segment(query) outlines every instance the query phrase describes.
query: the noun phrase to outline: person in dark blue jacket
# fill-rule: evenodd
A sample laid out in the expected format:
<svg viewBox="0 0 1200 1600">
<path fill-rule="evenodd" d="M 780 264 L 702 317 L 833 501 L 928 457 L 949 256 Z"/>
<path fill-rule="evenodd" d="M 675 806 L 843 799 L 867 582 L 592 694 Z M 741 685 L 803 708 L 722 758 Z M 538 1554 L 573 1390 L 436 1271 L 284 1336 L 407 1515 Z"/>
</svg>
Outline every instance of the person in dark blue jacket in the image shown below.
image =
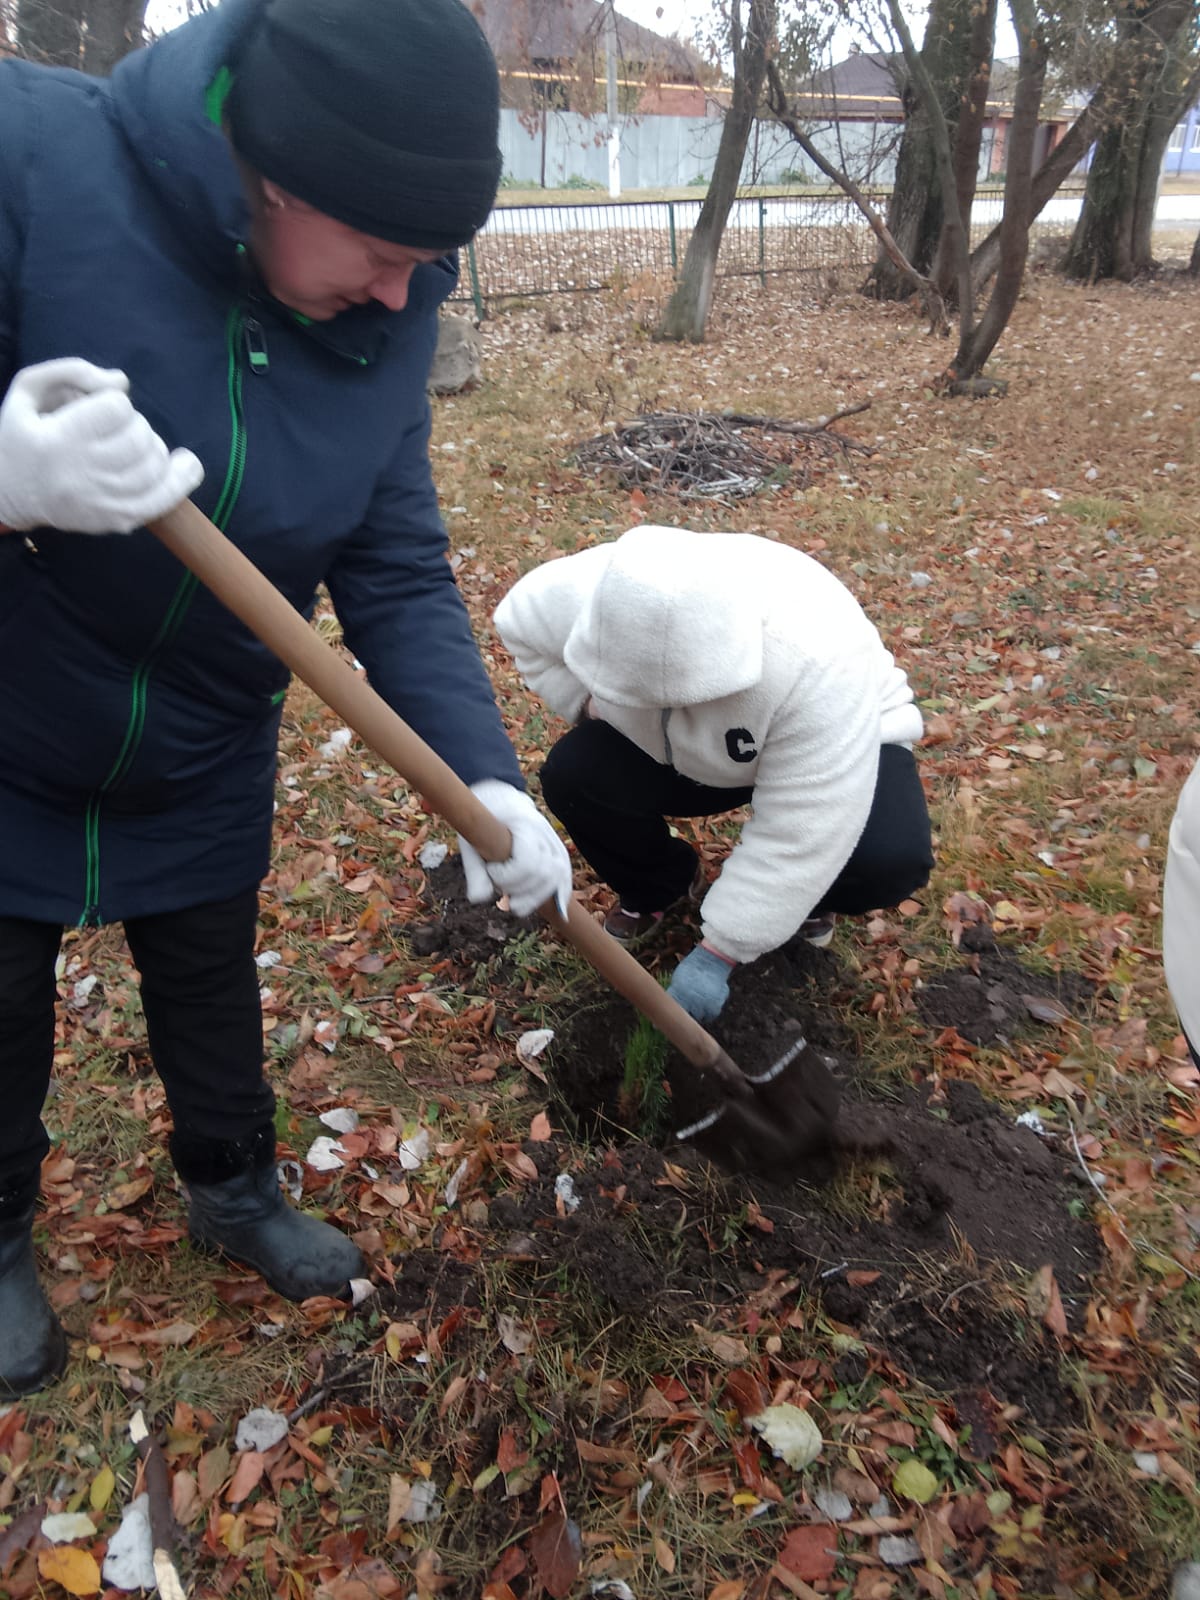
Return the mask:
<svg viewBox="0 0 1200 1600">
<path fill-rule="evenodd" d="M 65 1337 L 37 1279 L 31 1240 L 54 1031 L 55 965 L 63 926 L 122 922 L 139 975 L 150 1045 L 173 1112 L 172 1158 L 188 1192 L 190 1236 L 200 1244 L 255 1267 L 283 1295 L 342 1294 L 364 1267 L 356 1247 L 335 1229 L 286 1205 L 275 1174 L 274 1097 L 264 1077 L 255 945 L 257 886 L 269 863 L 276 744 L 288 673 L 144 528 L 187 493 L 306 615 L 326 584 L 350 647 L 379 691 L 511 828 L 512 858 L 488 866 L 465 852 L 474 893 L 507 892 L 517 913 L 570 891 L 567 850 L 527 796 L 450 569 L 429 461 L 426 385 L 441 304 L 456 283 L 456 255 L 487 218 L 500 176 L 497 70 L 482 33 L 461 0 L 228 0 L 123 62 L 108 82 L 10 60 L 0 64 L 0 658 L 4 734 L 0 750 L 0 1032 L 0 1393 L 29 1393 L 65 1364 Z"/>
</svg>

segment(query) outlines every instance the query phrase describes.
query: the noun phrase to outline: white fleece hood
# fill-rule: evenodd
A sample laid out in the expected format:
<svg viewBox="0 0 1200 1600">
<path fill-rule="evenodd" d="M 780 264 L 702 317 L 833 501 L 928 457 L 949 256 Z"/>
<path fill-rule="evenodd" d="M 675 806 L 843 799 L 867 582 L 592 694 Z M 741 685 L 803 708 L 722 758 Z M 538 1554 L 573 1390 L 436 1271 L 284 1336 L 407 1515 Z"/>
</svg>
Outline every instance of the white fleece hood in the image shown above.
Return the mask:
<svg viewBox="0 0 1200 1600">
<path fill-rule="evenodd" d="M 635 708 L 686 707 L 722 699 L 759 683 L 763 672 L 763 595 L 739 559 L 740 547 L 757 542 L 749 535 L 701 533 L 645 524 L 624 534 L 612 545 L 609 562 L 565 640 L 563 658 L 569 669 L 602 703 Z"/>
</svg>

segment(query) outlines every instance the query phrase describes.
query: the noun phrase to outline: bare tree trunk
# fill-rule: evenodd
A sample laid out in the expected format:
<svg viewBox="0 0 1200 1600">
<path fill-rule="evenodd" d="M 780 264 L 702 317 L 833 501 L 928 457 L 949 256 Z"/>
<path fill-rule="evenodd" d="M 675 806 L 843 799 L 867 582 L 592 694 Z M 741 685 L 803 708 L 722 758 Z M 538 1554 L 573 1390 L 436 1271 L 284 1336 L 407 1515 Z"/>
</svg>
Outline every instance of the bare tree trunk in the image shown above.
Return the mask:
<svg viewBox="0 0 1200 1600">
<path fill-rule="evenodd" d="M 953 365 L 957 384 L 977 379 L 1008 322 L 1018 298 L 1024 276 L 1033 211 L 1031 187 L 1032 167 L 1047 67 L 1046 51 L 1036 33 L 1035 0 L 1010 0 L 1019 46 L 1019 64 L 1012 122 L 1009 131 L 1004 210 L 1001 228 L 999 269 L 988 306 L 974 329 L 962 340 Z"/>
<path fill-rule="evenodd" d="M 775 34 L 776 0 L 749 0 L 744 39 L 740 28 L 740 0 L 733 0 L 731 17 L 735 67 L 733 91 L 724 122 L 712 176 L 696 225 L 688 244 L 677 285 L 663 313 L 654 337 L 661 340 L 702 342 L 711 305 L 720 245 L 737 189 L 748 142 L 765 77 L 767 61 Z"/>
<path fill-rule="evenodd" d="M 1190 274 L 1194 276 L 1200 277 L 1200 234 L 1198 234 L 1193 246 L 1189 267 Z"/>
<path fill-rule="evenodd" d="M 1119 111 L 1098 140 L 1088 175 L 1083 208 L 1062 268 L 1069 276 L 1082 279 L 1115 278 L 1127 281 L 1152 266 L 1151 236 L 1162 158 L 1185 91 L 1195 87 L 1194 64 L 1189 58 L 1195 21 L 1194 0 L 1133 0 L 1122 24 L 1132 53 L 1127 92 Z"/>
<path fill-rule="evenodd" d="M 1135 271 L 1147 270 L 1155 265 L 1152 236 L 1164 160 L 1171 133 L 1175 125 L 1186 113 L 1200 91 L 1200 63 L 1194 68 L 1181 87 L 1176 86 L 1173 93 L 1166 87 L 1156 96 L 1147 119 L 1141 151 L 1132 223 L 1132 246 Z"/>
<path fill-rule="evenodd" d="M 907 114 L 886 225 L 909 262 L 920 274 L 929 275 L 942 232 L 946 197 L 939 181 L 937 145 L 928 107 L 923 96 L 915 91 L 915 75 L 906 51 L 907 81 L 903 96 Z M 945 122 L 957 128 L 967 86 L 974 69 L 971 54 L 977 0 L 932 0 L 920 57 Z M 863 288 L 863 293 L 884 299 L 904 299 L 912 290 L 882 250 Z"/>
<path fill-rule="evenodd" d="M 960 341 L 966 338 L 975 320 L 967 233 L 959 207 L 957 181 L 948 120 L 939 99 L 938 88 L 922 55 L 917 52 L 900 0 L 886 0 L 893 29 L 902 44 L 906 64 L 928 120 L 934 150 L 937 181 L 942 201 L 941 243 L 952 266 L 952 278 L 958 297 Z"/>
<path fill-rule="evenodd" d="M 122 58 L 143 43 L 143 24 L 147 0 L 88 0 L 83 48 L 83 70 L 91 75 L 108 76 Z"/>
<path fill-rule="evenodd" d="M 1117 101 L 1115 75 L 1111 75 L 1100 86 L 1062 140 L 1046 157 L 1033 176 L 1031 187 L 1031 223 L 1081 160 L 1112 114 Z M 974 288 L 977 296 L 999 267 L 1001 224 L 997 224 L 973 251 L 971 259 Z"/>
<path fill-rule="evenodd" d="M 970 218 L 978 182 L 979 161 L 991 74 L 991 63 L 995 40 L 997 0 L 982 0 L 973 13 L 969 51 L 970 75 L 959 114 L 954 152 L 958 205 L 964 228 L 969 238 Z M 931 275 L 943 297 L 953 296 L 955 265 L 943 249 L 939 240 Z"/>
<path fill-rule="evenodd" d="M 849 175 L 829 161 L 800 126 L 791 109 L 787 93 L 775 63 L 767 62 L 768 103 L 772 116 L 786 129 L 819 171 L 844 191 L 859 210 L 880 242 L 881 247 L 911 290 L 921 295 L 930 319 L 931 331 L 947 331 L 944 302 L 933 283 L 917 271 L 904 254 L 881 217 Z"/>
<path fill-rule="evenodd" d="M 84 0 L 16 0 L 16 44 L 18 52 L 27 59 L 47 65 L 80 67 L 82 55 L 82 25 Z"/>
</svg>

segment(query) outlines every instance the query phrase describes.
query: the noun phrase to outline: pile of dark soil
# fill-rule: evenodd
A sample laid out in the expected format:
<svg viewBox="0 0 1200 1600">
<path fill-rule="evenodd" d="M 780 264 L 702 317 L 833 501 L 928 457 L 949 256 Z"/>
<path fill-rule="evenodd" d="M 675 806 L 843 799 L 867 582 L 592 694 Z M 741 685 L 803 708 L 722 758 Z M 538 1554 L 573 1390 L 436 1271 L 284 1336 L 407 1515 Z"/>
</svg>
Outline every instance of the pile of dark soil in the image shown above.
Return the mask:
<svg viewBox="0 0 1200 1600">
<path fill-rule="evenodd" d="M 996 1405 L 1019 1402 L 1052 1427 L 1074 1415 L 1074 1403 L 1057 1376 L 1055 1351 L 1038 1337 L 1028 1338 L 1025 1305 L 1011 1294 L 1013 1279 L 1052 1265 L 1069 1323 L 1079 1324 L 1099 1255 L 1085 1180 L 1065 1153 L 965 1082 L 903 1084 L 881 1081 L 851 1051 L 834 1018 L 850 994 L 834 958 L 797 940 L 734 975 L 729 1003 L 712 1032 L 747 1073 L 768 1067 L 800 1028 L 830 1066 L 843 1093 L 841 1125 L 854 1152 L 840 1156 L 838 1182 L 822 1189 L 830 1168 L 797 1170 L 792 1181 L 719 1176 L 691 1149 L 666 1137 L 656 1149 L 621 1125 L 625 1051 L 638 1021 L 626 1002 L 594 989 L 559 1026 L 546 1060 L 560 1119 L 597 1152 L 582 1163 L 558 1142 L 527 1145 L 539 1179 L 491 1201 L 485 1253 L 520 1265 L 532 1288 L 566 1270 L 613 1312 L 685 1327 L 713 1306 L 753 1304 L 756 1296 L 818 1295 L 828 1318 L 886 1354 L 898 1367 L 951 1395 L 985 1441 Z M 1040 1026 L 1023 996 L 1048 996 L 1075 1008 L 1090 989 L 1082 980 L 1052 980 L 1023 968 L 1014 954 L 985 944 L 966 954 L 972 967 L 929 983 L 921 1013 L 934 1031 L 952 1025 L 967 1039 L 975 1019 L 982 1031 L 1000 1009 L 1007 1030 Z M 466 965 L 497 959 L 502 921 L 492 909 L 463 905 L 449 864 L 432 886 L 439 916 L 422 931 L 427 947 Z M 565 1209 L 554 1185 L 567 1173 L 578 1208 Z"/>
<path fill-rule="evenodd" d="M 960 968 L 943 973 L 916 993 L 917 1010 L 929 1026 L 939 1029 L 952 1027 L 971 1044 L 982 1045 L 1013 1036 L 1028 1026 L 1031 1018 L 1045 1023 L 1085 1012 L 1095 998 L 1095 984 L 1075 973 L 1043 974 L 1024 966 L 1015 956 L 999 947 L 991 928 L 979 924 L 964 930 L 961 947 L 967 960 Z"/>
</svg>

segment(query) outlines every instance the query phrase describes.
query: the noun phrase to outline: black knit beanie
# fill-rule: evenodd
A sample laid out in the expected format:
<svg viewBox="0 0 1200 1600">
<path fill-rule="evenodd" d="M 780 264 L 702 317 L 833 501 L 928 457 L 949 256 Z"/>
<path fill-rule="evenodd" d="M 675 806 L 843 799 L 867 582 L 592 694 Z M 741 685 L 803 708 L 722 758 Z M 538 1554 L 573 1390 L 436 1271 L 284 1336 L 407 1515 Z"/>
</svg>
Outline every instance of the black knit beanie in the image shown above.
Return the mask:
<svg viewBox="0 0 1200 1600">
<path fill-rule="evenodd" d="M 499 92 L 495 62 L 482 30 L 461 0 L 266 0 L 258 24 L 231 65 L 233 82 L 226 104 L 231 139 L 238 153 L 259 172 L 320 211 L 374 237 L 420 249 L 450 249 L 467 243 L 488 217 L 502 172 L 498 138 Z"/>
</svg>

